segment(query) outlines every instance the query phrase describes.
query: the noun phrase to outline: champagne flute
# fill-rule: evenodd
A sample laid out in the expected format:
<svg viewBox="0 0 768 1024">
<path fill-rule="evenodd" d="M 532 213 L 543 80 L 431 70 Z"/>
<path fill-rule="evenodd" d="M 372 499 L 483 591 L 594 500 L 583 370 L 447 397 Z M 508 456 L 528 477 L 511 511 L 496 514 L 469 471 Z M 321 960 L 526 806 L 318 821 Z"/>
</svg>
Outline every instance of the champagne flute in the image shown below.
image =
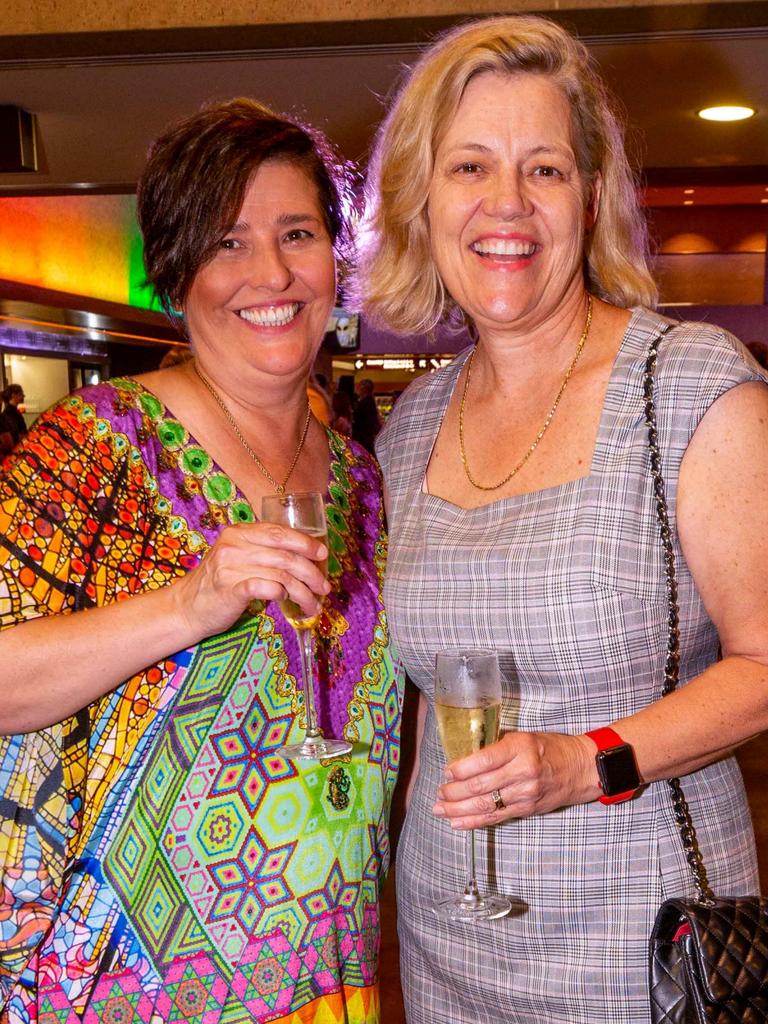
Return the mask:
<svg viewBox="0 0 768 1024">
<path fill-rule="evenodd" d="M 318 760 L 337 756 L 351 752 L 352 744 L 346 741 L 323 737 L 317 723 L 313 679 L 313 633 L 321 613 L 306 616 L 298 604 L 287 598 L 279 602 L 283 615 L 296 632 L 300 651 L 305 711 L 305 734 L 302 742 L 281 746 L 277 752 L 288 759 Z M 327 545 L 327 529 L 323 496 L 318 492 L 284 493 L 262 497 L 261 518 L 263 522 L 278 523 L 300 531 Z M 327 558 L 320 567 L 327 574 Z"/>
<path fill-rule="evenodd" d="M 435 703 L 440 739 L 449 763 L 467 756 L 496 741 L 498 736 L 501 699 L 500 671 L 496 652 L 484 650 L 459 650 L 438 653 L 436 657 Z M 467 837 L 469 878 L 463 894 L 449 897 L 438 902 L 433 908 L 437 916 L 453 921 L 471 922 L 501 918 L 510 912 L 512 904 L 506 897 L 483 895 L 479 892 L 476 879 L 474 830 L 470 830 Z"/>
</svg>

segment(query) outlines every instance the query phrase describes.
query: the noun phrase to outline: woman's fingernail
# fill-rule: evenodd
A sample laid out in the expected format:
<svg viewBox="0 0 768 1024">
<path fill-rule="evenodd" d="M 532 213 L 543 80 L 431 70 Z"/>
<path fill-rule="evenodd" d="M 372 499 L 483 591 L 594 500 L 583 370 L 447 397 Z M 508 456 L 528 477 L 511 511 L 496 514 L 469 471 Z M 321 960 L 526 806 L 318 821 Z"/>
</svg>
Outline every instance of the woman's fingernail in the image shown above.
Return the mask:
<svg viewBox="0 0 768 1024">
<path fill-rule="evenodd" d="M 450 768 L 446 768 L 444 771 L 444 777 L 447 782 L 450 782 L 454 780 L 454 776 Z"/>
<path fill-rule="evenodd" d="M 445 810 L 443 806 L 439 803 L 438 803 L 433 806 L 433 814 L 438 817 L 445 817 Z"/>
</svg>

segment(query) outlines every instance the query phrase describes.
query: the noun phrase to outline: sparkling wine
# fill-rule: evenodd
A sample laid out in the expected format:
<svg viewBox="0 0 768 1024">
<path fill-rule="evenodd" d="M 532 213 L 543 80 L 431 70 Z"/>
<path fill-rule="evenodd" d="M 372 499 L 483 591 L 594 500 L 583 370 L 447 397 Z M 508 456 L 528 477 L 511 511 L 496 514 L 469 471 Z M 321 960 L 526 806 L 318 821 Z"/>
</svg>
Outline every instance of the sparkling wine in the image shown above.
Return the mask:
<svg viewBox="0 0 768 1024">
<path fill-rule="evenodd" d="M 305 616 L 300 606 L 292 600 L 284 600 L 279 603 L 282 612 L 288 623 L 296 630 L 309 630 L 315 627 L 320 617 L 320 612 L 310 616 Z M 327 535 L 325 530 L 321 529 L 313 530 L 308 529 L 301 531 L 327 545 Z M 327 568 L 328 562 L 327 557 L 316 563 L 323 574 L 327 576 Z"/>
<path fill-rule="evenodd" d="M 494 742 L 498 738 L 500 702 L 471 707 L 457 707 L 437 702 L 436 709 L 440 738 L 449 763 L 469 755 Z"/>
</svg>

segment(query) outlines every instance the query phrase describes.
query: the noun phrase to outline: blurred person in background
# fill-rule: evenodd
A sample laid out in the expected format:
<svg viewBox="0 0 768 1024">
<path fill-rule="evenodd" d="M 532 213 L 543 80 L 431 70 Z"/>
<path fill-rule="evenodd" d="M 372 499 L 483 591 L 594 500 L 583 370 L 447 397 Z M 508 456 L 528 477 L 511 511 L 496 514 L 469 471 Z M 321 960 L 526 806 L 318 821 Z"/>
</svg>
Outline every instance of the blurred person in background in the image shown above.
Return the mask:
<svg viewBox="0 0 768 1024">
<path fill-rule="evenodd" d="M 332 397 L 332 411 L 333 415 L 331 423 L 332 429 L 341 434 L 348 437 L 352 435 L 352 407 L 349 396 L 345 391 L 335 391 Z"/>
<path fill-rule="evenodd" d="M 0 395 L 2 402 L 2 413 L 10 427 L 14 445 L 18 444 L 19 440 L 27 433 L 27 425 L 23 414 L 24 410 L 23 404 L 25 400 L 25 393 L 20 384 L 10 384 Z"/>
<path fill-rule="evenodd" d="M 381 421 L 374 395 L 374 382 L 368 378 L 362 378 L 357 383 L 355 388 L 357 400 L 353 408 L 352 421 L 352 437 L 366 448 L 369 452 L 373 453 L 375 440 L 381 428 Z"/>
<path fill-rule="evenodd" d="M 332 416 L 331 401 L 328 395 L 327 388 L 320 380 L 320 375 L 312 373 L 308 381 L 307 392 L 310 407 L 314 416 L 319 422 L 325 426 L 329 426 L 331 422 Z"/>
</svg>

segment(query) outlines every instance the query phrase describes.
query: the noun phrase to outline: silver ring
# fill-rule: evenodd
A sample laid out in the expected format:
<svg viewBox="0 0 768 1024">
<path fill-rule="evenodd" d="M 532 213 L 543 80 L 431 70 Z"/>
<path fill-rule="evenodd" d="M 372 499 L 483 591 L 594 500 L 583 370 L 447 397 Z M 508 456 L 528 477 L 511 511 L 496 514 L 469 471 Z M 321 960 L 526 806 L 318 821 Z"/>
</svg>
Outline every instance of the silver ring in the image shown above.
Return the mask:
<svg viewBox="0 0 768 1024">
<path fill-rule="evenodd" d="M 494 802 L 496 811 L 501 810 L 505 808 L 505 804 L 498 789 L 494 789 L 490 795 Z"/>
</svg>

